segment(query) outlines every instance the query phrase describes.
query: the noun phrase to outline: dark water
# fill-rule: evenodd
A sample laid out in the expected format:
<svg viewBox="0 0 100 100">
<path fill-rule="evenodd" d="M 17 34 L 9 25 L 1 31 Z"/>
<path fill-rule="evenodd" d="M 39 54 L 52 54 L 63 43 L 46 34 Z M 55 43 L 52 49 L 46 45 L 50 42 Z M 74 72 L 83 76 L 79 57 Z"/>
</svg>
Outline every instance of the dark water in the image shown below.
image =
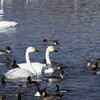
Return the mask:
<svg viewBox="0 0 100 100">
<path fill-rule="evenodd" d="M 13 28 L 9 28 L 1 29 L 0 27 L 0 47 L 1 49 L 6 48 L 4 47 L 8 45 L 11 46 L 12 50 L 11 57 L 12 59 L 16 59 L 18 63 L 23 62 L 25 62 L 24 53 L 25 55 L 25 50 L 28 46 L 32 46 L 40 50 L 40 53 L 34 53 L 31 57 L 32 61 L 36 61 L 40 62 L 44 57 L 45 50 L 47 46 L 43 45 L 42 41 L 45 37 L 46 38 L 50 40 L 60 40 L 60 44 L 54 47 L 60 52 L 50 54 L 51 58 L 51 61 L 57 62 L 65 65 L 65 75 L 64 73 L 65 80 L 60 83 L 47 83 L 41 82 L 41 87 L 43 87 L 47 84 L 49 94 L 53 90 L 56 84 L 59 84 L 60 88 L 72 89 L 71 90 L 73 91 L 64 94 L 64 95 L 61 100 L 99 100 L 100 98 L 100 76 L 98 75 L 93 75 L 93 72 L 84 68 L 85 64 L 85 60 L 86 58 L 90 58 L 93 60 L 100 57 L 99 52 L 100 54 L 100 1 L 98 0 L 26 0 L 4 0 L 3 10 L 4 12 L 4 16 L 0 18 L 0 20 L 15 21 L 19 23 L 18 27 Z M 39 99 L 34 97 L 33 94 L 37 91 L 33 88 L 27 88 L 25 84 L 25 82 L 13 82 L 9 81 L 4 88 L 1 84 L 0 87 L 0 94 L 5 94 L 7 98 L 5 99 L 8 100 L 12 100 L 16 99 L 15 94 L 18 90 L 17 88 L 19 83 L 23 84 L 23 87 L 27 95 L 24 100 L 41 100 Z M 0 74 L 1 74 L 9 70 L 10 68 L 6 66 L 2 67 L 0 67 Z"/>
</svg>

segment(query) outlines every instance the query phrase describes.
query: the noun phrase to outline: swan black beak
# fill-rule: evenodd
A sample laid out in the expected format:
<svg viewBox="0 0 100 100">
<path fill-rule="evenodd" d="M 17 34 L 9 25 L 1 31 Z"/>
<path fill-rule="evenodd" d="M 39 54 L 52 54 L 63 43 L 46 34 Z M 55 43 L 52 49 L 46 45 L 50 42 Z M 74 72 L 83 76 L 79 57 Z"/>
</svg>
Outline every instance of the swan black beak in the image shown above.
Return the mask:
<svg viewBox="0 0 100 100">
<path fill-rule="evenodd" d="M 38 52 L 40 51 L 36 49 L 36 52 Z"/>
<path fill-rule="evenodd" d="M 56 50 L 54 50 L 54 52 L 59 52 Z"/>
</svg>

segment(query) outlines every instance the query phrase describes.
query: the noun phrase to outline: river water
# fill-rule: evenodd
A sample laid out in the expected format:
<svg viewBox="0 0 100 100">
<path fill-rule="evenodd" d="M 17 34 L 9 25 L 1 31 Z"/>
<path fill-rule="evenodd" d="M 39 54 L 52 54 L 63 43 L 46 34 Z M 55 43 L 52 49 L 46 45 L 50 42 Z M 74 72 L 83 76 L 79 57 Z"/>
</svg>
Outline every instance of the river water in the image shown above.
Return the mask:
<svg viewBox="0 0 100 100">
<path fill-rule="evenodd" d="M 3 4 L 1 0 L 1 6 L 0 6 L 3 16 L 0 16 L 0 20 L 3 21 L 15 21 L 20 24 L 19 25 L 13 28 L 0 28 L 0 49 L 4 49 L 7 45 L 11 46 L 11 57 L 12 59 L 16 59 L 18 63 L 25 62 L 25 51 L 28 46 L 32 46 L 40 50 L 40 53 L 35 53 L 31 55 L 31 60 L 41 62 L 45 57 L 45 50 L 47 46 L 48 45 L 43 45 L 43 44 L 42 40 L 46 38 L 46 39 L 51 40 L 60 40 L 60 44 L 58 45 L 54 45 L 54 47 L 59 51 L 56 53 L 51 53 L 50 55 L 52 63 L 53 62 L 57 62 L 64 65 L 65 67 L 64 81 L 63 81 L 59 83 L 47 83 L 41 82 L 41 87 L 47 86 L 48 88 L 47 89 L 50 94 L 54 88 L 56 84 L 59 84 L 60 88 L 70 89 L 71 91 L 67 93 L 65 93 L 61 100 L 99 100 L 100 98 L 100 75 L 94 75 L 92 71 L 85 68 L 86 65 L 85 60 L 89 57 L 93 62 L 96 58 L 100 57 L 99 52 L 100 54 L 100 1 L 98 0 L 41 0 L 3 0 Z M 27 96 L 25 96 L 24 100 L 41 100 L 41 98 L 37 98 L 33 96 L 36 91 L 34 88 L 27 88 L 25 84 L 25 82 L 16 82 L 8 81 L 6 85 L 4 86 L 0 85 L 0 94 L 4 94 L 6 95 L 6 99 L 4 100 L 13 100 L 18 98 L 15 95 L 18 89 L 17 88 L 19 83 L 23 84 L 24 91 L 26 92 Z M 10 69 L 8 66 L 1 66 L 0 69 L 0 75 L 6 72 Z"/>
</svg>

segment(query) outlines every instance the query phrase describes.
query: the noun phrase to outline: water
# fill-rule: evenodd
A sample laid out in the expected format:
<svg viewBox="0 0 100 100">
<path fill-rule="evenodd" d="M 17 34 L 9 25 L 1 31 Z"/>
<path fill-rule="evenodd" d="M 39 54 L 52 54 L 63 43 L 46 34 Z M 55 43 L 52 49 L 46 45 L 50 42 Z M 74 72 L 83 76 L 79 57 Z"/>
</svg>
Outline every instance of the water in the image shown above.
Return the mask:
<svg viewBox="0 0 100 100">
<path fill-rule="evenodd" d="M 51 60 L 52 61 L 60 63 L 65 65 L 66 66 L 64 75 L 65 79 L 60 83 L 47 83 L 41 82 L 41 87 L 43 87 L 47 84 L 48 89 L 47 89 L 49 93 L 53 90 L 56 84 L 59 84 L 60 88 L 72 89 L 71 90 L 73 91 L 64 94 L 64 95 L 61 100 L 99 100 L 100 98 L 100 76 L 98 75 L 93 75 L 93 72 L 84 68 L 85 64 L 85 60 L 88 58 L 91 58 L 91 60 L 96 60 L 94 59 L 99 58 L 100 48 L 99 44 L 100 42 L 100 8 L 100 1 L 98 0 L 41 0 L 4 0 L 4 4 L 0 6 L 1 8 L 1 12 L 5 15 L 0 17 L 0 20 L 15 21 L 19 23 L 18 27 L 10 28 L 0 29 L 0 47 L 1 49 L 6 48 L 4 47 L 8 45 L 11 46 L 12 50 L 11 58 L 16 59 L 18 63 L 23 62 L 25 62 L 24 53 L 25 55 L 25 50 L 28 46 L 32 46 L 40 50 L 40 53 L 35 53 L 31 55 L 31 57 L 32 61 L 36 61 L 40 62 L 41 60 L 45 58 L 44 54 L 47 46 L 43 45 L 42 40 L 45 38 L 51 40 L 60 40 L 60 44 L 56 46 L 53 46 L 60 52 L 50 54 Z M 16 93 L 18 89 L 17 88 L 19 83 L 23 84 L 23 87 L 27 95 L 26 97 L 25 95 L 25 100 L 38 100 L 33 95 L 36 91 L 34 88 L 32 89 L 26 87 L 25 82 L 15 82 L 9 81 L 4 87 L 0 84 L 0 94 L 5 94 L 7 98 L 4 100 L 12 100 L 17 99 L 14 94 Z M 6 66 L 4 67 L 0 67 L 0 74 L 4 73 L 10 69 L 10 68 Z"/>
</svg>

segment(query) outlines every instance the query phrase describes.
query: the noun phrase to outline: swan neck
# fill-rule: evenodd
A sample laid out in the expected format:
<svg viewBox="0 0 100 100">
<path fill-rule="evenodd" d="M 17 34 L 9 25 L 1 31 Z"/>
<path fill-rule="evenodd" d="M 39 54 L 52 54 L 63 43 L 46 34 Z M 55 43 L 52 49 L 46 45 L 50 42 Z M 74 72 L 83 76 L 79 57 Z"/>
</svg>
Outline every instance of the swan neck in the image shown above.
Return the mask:
<svg viewBox="0 0 100 100">
<path fill-rule="evenodd" d="M 51 65 L 51 63 L 49 55 L 50 52 L 47 48 L 46 53 L 46 63 L 47 65 Z"/>
<path fill-rule="evenodd" d="M 32 65 L 29 58 L 29 52 L 26 51 L 26 59 L 27 67 L 28 67 L 30 72 L 34 73 L 36 76 L 37 74 L 33 67 L 32 66 Z"/>
<path fill-rule="evenodd" d="M 26 50 L 26 63 L 29 64 L 30 64 L 29 54 Z"/>
</svg>

